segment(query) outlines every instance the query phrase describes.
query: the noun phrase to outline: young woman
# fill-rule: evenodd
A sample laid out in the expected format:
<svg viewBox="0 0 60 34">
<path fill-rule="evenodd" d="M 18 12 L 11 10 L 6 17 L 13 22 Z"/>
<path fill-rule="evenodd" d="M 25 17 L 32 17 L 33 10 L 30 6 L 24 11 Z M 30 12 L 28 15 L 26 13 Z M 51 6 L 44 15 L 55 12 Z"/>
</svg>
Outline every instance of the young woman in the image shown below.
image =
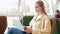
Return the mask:
<svg viewBox="0 0 60 34">
<path fill-rule="evenodd" d="M 19 29 L 20 32 L 17 31 L 19 30 L 15 29 L 15 32 L 9 32 L 12 33 L 17 34 L 15 33 L 19 34 L 17 33 L 21 34 L 25 34 L 29 33 L 34 34 L 50 34 L 51 30 L 51 24 L 50 20 L 45 11 L 44 4 L 42 1 L 37 1 L 35 7 L 35 11 L 36 9 L 37 14 L 38 15 L 34 16 L 29 25 L 31 26 L 25 26 L 24 30 L 25 28 L 24 32 L 20 30 Z M 12 30 L 13 30 L 13 29 L 12 28 Z"/>
</svg>

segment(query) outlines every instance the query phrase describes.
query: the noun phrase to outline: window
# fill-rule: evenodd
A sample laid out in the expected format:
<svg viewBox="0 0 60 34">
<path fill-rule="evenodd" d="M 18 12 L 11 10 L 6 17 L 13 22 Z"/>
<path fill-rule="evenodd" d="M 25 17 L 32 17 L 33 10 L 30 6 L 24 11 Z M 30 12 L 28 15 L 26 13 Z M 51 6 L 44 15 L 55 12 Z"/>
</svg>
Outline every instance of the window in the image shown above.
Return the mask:
<svg viewBox="0 0 60 34">
<path fill-rule="evenodd" d="M 18 9 L 18 0 L 0 0 L 0 15 L 12 16 L 17 15 L 19 14 Z"/>
</svg>

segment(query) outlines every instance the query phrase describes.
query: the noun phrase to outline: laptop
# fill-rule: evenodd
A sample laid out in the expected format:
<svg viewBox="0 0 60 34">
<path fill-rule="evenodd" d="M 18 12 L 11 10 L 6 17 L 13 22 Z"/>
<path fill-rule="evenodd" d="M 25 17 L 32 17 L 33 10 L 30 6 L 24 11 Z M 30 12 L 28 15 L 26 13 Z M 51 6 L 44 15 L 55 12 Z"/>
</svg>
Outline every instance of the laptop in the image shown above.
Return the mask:
<svg viewBox="0 0 60 34">
<path fill-rule="evenodd" d="M 24 31 L 24 27 L 21 23 L 19 19 L 12 19 L 14 28 L 20 29 L 20 30 Z"/>
</svg>

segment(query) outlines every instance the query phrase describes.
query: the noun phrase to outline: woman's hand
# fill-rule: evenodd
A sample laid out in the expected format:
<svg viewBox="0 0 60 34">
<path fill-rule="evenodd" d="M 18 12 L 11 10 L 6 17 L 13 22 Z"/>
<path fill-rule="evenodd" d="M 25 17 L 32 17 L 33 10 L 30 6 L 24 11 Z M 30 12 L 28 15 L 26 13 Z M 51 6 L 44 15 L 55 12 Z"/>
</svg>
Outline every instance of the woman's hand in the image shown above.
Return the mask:
<svg viewBox="0 0 60 34">
<path fill-rule="evenodd" d="M 27 26 L 24 26 L 24 30 L 28 29 L 27 28 Z"/>
<path fill-rule="evenodd" d="M 24 31 L 27 33 L 32 33 L 32 28 L 25 27 Z"/>
</svg>

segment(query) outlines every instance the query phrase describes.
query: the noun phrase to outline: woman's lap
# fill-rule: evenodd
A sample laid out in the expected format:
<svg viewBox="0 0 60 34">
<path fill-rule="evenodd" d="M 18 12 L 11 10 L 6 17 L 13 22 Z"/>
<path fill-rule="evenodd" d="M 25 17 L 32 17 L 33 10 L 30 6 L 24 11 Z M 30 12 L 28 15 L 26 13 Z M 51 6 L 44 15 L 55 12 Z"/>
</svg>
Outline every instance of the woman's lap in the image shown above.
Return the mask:
<svg viewBox="0 0 60 34">
<path fill-rule="evenodd" d="M 20 30 L 15 28 L 9 28 L 8 34 L 26 34 L 26 32 Z"/>
</svg>

